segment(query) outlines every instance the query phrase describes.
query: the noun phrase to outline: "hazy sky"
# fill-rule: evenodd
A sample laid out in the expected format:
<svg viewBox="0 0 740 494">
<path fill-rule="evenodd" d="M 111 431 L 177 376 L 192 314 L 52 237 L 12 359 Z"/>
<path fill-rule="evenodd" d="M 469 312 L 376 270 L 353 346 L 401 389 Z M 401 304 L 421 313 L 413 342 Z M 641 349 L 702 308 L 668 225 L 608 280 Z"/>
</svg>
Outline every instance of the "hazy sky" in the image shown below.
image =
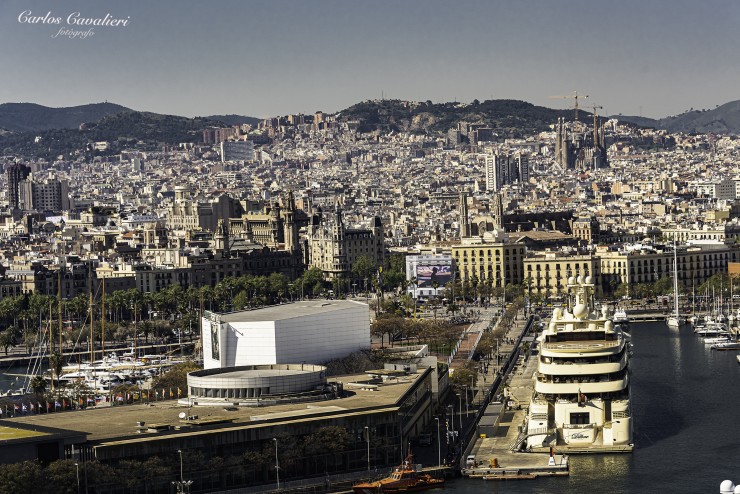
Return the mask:
<svg viewBox="0 0 740 494">
<path fill-rule="evenodd" d="M 619 1 L 537 0 L 399 0 L 395 1 L 323 0 L 117 0 L 1 0 L 0 11 L 0 65 L 3 69 L 0 102 L 33 102 L 49 106 L 67 106 L 107 100 L 140 110 L 189 116 L 232 113 L 262 117 L 299 112 L 337 111 L 359 101 L 381 97 L 440 102 L 512 97 L 555 108 L 567 108 L 572 101 L 547 97 L 574 92 L 591 95 L 586 104 L 602 105 L 607 112 L 657 117 L 710 107 L 740 98 L 740 0 L 623 0 Z M 68 26 L 66 17 L 76 11 L 83 18 L 105 17 L 130 18 L 126 27 L 97 26 L 86 40 L 56 35 L 61 28 L 85 31 L 90 27 Z M 29 9 L 34 16 L 60 17 L 61 24 L 35 24 L 18 21 Z"/>
</svg>

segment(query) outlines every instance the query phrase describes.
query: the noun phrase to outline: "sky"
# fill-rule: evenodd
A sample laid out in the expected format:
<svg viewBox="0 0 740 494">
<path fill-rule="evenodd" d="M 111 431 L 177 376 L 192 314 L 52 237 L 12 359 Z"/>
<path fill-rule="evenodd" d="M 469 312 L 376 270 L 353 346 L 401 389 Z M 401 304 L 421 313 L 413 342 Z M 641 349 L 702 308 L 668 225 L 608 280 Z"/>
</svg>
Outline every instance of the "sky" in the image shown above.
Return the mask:
<svg viewBox="0 0 740 494">
<path fill-rule="evenodd" d="M 665 117 L 691 109 L 709 109 L 740 97 L 740 3 L 736 0 L 623 0 L 619 1 L 543 0 L 197 0 L 1 0 L 0 5 L 0 65 L 3 69 L 0 102 L 30 102 L 56 107 L 110 101 L 136 110 L 190 116 L 233 114 L 266 117 L 293 113 L 336 112 L 362 100 L 385 98 L 435 102 L 517 98 L 550 108 L 572 108 L 572 98 L 551 98 L 579 93 L 580 104 L 604 106 L 598 113 Z M 67 24 L 71 13 L 72 19 L 105 18 L 128 19 L 126 26 L 92 26 L 92 35 L 71 37 L 70 32 L 87 32 L 91 27 Z M 44 18 L 50 11 L 59 24 L 34 23 L 32 18 Z"/>
</svg>

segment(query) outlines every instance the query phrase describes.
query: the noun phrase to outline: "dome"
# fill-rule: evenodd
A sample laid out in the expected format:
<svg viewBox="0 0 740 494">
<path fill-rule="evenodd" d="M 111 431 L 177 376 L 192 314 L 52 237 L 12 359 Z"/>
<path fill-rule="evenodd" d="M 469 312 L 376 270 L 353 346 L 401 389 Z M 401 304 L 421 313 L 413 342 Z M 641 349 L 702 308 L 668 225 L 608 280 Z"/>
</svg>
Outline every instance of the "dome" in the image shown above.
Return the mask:
<svg viewBox="0 0 740 494">
<path fill-rule="evenodd" d="M 735 487 L 734 483 L 730 480 L 725 480 L 721 483 L 720 488 L 720 493 L 733 493 L 735 489 Z"/>
<path fill-rule="evenodd" d="M 736 486 L 735 486 L 734 490 L 734 494 L 740 494 L 740 485 Z"/>
<path fill-rule="evenodd" d="M 593 282 L 593 278 L 591 276 L 587 276 L 585 279 L 585 283 L 588 284 L 592 284 Z"/>
<path fill-rule="evenodd" d="M 581 319 L 583 319 L 588 313 L 588 307 L 584 304 L 581 303 L 574 306 L 573 310 L 573 314 L 576 318 Z"/>
<path fill-rule="evenodd" d="M 567 281 L 569 285 L 574 285 L 576 280 L 575 281 L 575 277 L 571 276 L 572 277 L 569 277 Z"/>
</svg>

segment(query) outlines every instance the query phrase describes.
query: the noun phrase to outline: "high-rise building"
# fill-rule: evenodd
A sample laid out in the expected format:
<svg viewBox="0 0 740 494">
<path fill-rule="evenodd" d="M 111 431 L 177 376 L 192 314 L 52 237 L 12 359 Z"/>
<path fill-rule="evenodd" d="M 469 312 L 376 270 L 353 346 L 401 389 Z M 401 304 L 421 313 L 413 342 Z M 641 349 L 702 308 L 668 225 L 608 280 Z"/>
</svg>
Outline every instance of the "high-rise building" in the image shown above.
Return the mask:
<svg viewBox="0 0 740 494">
<path fill-rule="evenodd" d="M 7 194 L 10 208 L 19 208 L 19 184 L 29 176 L 31 172 L 31 168 L 25 165 L 18 163 L 14 163 L 6 168 L 8 187 Z"/>
<path fill-rule="evenodd" d="M 236 130 L 232 127 L 227 127 L 223 128 L 217 127 L 210 127 L 203 130 L 203 142 L 206 144 L 217 144 L 226 140 L 236 135 Z"/>
<path fill-rule="evenodd" d="M 513 160 L 513 170 L 514 180 L 520 183 L 525 183 L 529 181 L 529 156 L 525 154 L 515 154 Z"/>
<path fill-rule="evenodd" d="M 504 184 L 504 170 L 501 156 L 497 154 L 485 156 L 485 169 L 486 191 L 499 191 Z"/>
<path fill-rule="evenodd" d="M 255 158 L 254 145 L 252 141 L 224 141 L 220 143 L 220 153 L 222 162 L 233 161 L 253 161 Z"/>
<path fill-rule="evenodd" d="M 460 237 L 469 237 L 471 233 L 468 210 L 467 199 L 467 195 L 465 192 L 461 192 L 459 202 L 459 211 L 460 233 Z"/>
<path fill-rule="evenodd" d="M 32 210 L 41 211 L 56 211 L 54 212 L 66 211 L 70 209 L 68 182 L 55 179 L 50 179 L 40 183 L 34 181 L 31 179 L 21 181 L 18 187 L 18 201 L 17 208 L 28 211 Z"/>
<path fill-rule="evenodd" d="M 498 191 L 505 185 L 509 184 L 529 182 L 529 160 L 528 155 L 521 153 L 511 154 L 501 153 L 485 156 L 485 166 L 486 188 L 489 191 Z"/>
</svg>

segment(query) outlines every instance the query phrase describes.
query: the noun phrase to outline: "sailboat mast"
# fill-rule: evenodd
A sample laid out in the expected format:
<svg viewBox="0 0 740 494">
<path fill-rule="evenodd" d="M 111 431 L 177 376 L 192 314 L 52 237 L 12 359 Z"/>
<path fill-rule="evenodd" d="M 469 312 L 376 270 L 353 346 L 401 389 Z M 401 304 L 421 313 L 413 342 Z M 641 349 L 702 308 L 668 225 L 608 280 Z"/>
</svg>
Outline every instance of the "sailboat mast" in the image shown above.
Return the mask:
<svg viewBox="0 0 740 494">
<path fill-rule="evenodd" d="M 675 241 L 674 243 L 674 299 L 675 315 L 677 319 L 679 317 L 678 296 L 678 289 L 677 266 L 677 249 Z"/>
<path fill-rule="evenodd" d="M 62 300 L 61 293 L 61 268 L 58 274 L 58 282 L 57 305 L 57 311 L 59 335 L 59 351 L 63 356 L 63 340 L 62 335 L 63 331 L 62 312 L 61 304 Z"/>
<path fill-rule="evenodd" d="M 91 283 L 89 302 L 90 322 L 90 331 L 89 335 L 90 345 L 90 365 L 92 366 L 94 359 L 94 337 L 93 326 L 94 322 L 93 299 L 93 288 Z M 92 282 L 92 276 L 91 279 Z"/>
<path fill-rule="evenodd" d="M 101 348 L 102 358 L 105 358 L 105 324 L 104 326 L 105 320 L 105 279 L 103 276 L 102 281 L 102 288 L 101 311 Z"/>
</svg>

